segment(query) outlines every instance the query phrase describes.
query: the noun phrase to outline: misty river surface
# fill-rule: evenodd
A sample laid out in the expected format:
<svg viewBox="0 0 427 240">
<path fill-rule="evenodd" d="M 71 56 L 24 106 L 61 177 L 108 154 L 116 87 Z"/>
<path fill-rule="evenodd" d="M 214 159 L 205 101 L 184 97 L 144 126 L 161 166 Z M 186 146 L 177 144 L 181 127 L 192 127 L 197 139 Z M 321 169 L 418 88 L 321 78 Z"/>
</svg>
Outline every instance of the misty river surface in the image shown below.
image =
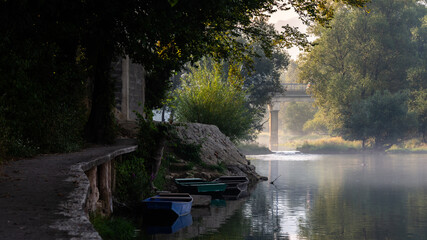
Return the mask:
<svg viewBox="0 0 427 240">
<path fill-rule="evenodd" d="M 190 225 L 172 234 L 146 235 L 146 239 L 208 239 L 212 240 L 243 239 L 340 239 L 427 239 L 427 154 L 400 154 L 392 155 L 386 154 L 364 155 L 360 154 L 338 155 L 315 155 L 297 154 L 293 152 L 278 152 L 270 155 L 248 156 L 260 175 L 267 176 L 269 181 L 258 183 L 248 198 L 232 201 L 218 202 L 209 208 L 192 210 Z M 269 183 L 276 178 L 273 185 Z"/>
</svg>

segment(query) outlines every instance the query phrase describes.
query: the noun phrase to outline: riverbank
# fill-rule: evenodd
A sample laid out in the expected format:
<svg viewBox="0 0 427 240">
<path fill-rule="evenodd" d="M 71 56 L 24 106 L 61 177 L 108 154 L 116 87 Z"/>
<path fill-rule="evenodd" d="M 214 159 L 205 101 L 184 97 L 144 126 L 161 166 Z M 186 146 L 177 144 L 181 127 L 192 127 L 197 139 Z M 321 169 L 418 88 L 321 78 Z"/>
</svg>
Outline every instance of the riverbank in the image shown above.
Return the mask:
<svg viewBox="0 0 427 240">
<path fill-rule="evenodd" d="M 90 192 L 89 180 L 82 168 L 83 165 L 94 165 L 100 159 L 108 159 L 116 157 L 118 152 L 130 152 L 136 150 L 136 141 L 129 139 L 124 139 L 111 146 L 95 146 L 75 153 L 42 155 L 34 158 L 7 162 L 0 170 L 0 222 L 0 239 L 101 239 L 89 221 L 87 212 L 85 212 L 86 201 Z M 255 167 L 251 165 L 242 153 L 237 150 L 233 143 L 214 126 L 199 124 L 181 124 L 177 126 L 177 135 L 186 144 L 198 145 L 200 149 L 201 162 L 191 165 L 186 159 L 176 159 L 169 165 L 170 170 L 165 178 L 171 180 L 177 177 L 202 177 L 210 179 L 223 175 L 247 175 L 254 183 L 262 179 L 255 171 Z"/>
<path fill-rule="evenodd" d="M 417 139 L 413 139 L 403 142 L 398 145 L 394 145 L 390 148 L 384 151 L 379 151 L 369 148 L 362 148 L 362 141 L 346 141 L 339 137 L 326 137 L 318 139 L 314 139 L 294 140 L 292 144 L 295 146 L 296 150 L 303 153 L 316 154 L 349 154 L 366 153 L 383 152 L 392 154 L 405 153 L 422 154 L 427 153 L 427 144 L 423 143 Z"/>
</svg>

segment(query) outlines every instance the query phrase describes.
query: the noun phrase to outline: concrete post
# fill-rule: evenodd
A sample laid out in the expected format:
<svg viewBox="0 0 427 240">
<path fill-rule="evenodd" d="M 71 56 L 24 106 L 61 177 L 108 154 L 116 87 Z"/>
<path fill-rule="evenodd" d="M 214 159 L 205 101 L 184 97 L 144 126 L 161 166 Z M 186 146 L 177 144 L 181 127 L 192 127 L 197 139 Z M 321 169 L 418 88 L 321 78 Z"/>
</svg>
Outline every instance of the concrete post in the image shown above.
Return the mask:
<svg viewBox="0 0 427 240">
<path fill-rule="evenodd" d="M 102 200 L 103 204 L 102 209 L 105 215 L 109 216 L 113 211 L 112 199 L 111 184 L 111 161 L 109 161 L 99 166 L 98 165 L 99 175 L 99 183 L 100 199 Z"/>
<path fill-rule="evenodd" d="M 90 188 L 86 203 L 86 210 L 90 213 L 95 212 L 96 210 L 96 203 L 98 202 L 99 198 L 99 193 L 97 181 L 97 167 L 93 167 L 93 168 L 87 171 L 86 174 L 88 178 L 90 184 Z"/>
<path fill-rule="evenodd" d="M 127 57 L 122 61 L 122 77 L 121 75 L 122 83 L 122 91 L 121 110 L 122 114 L 125 116 L 126 120 L 130 120 L 129 111 L 129 71 L 130 61 L 129 56 L 125 56 Z"/>
<path fill-rule="evenodd" d="M 116 160 L 122 161 L 120 160 L 122 160 L 122 156 L 121 155 L 116 158 L 112 160 L 111 161 L 111 167 L 110 165 L 111 171 L 111 190 L 112 194 L 114 194 L 116 189 Z"/>
<path fill-rule="evenodd" d="M 278 116 L 280 105 L 281 104 L 277 102 L 273 102 L 268 105 L 269 111 L 269 133 L 270 137 L 269 146 L 270 150 L 275 151 L 279 150 L 278 149 Z"/>
</svg>

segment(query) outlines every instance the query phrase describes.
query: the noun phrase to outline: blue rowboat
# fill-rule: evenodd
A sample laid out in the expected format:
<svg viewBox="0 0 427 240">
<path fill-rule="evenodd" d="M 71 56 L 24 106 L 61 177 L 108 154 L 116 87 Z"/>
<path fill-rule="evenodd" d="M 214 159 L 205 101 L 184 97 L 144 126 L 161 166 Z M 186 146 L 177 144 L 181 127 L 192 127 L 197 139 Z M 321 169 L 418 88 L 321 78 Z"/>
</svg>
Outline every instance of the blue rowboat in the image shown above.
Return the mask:
<svg viewBox="0 0 427 240">
<path fill-rule="evenodd" d="M 191 211 L 193 199 L 188 193 L 161 193 L 161 194 L 148 198 L 142 201 L 143 207 L 143 211 L 146 213 L 151 213 L 154 217 L 156 212 L 171 212 L 179 216 L 184 216 L 190 213 Z"/>
</svg>

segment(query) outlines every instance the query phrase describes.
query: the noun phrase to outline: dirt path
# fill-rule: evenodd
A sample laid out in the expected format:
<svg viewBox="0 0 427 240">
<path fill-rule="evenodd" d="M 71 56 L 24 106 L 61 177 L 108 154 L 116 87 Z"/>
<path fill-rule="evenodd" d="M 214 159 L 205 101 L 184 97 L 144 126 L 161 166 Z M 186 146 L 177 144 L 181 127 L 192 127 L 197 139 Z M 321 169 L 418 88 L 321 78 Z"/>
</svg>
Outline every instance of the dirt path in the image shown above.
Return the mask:
<svg viewBox="0 0 427 240">
<path fill-rule="evenodd" d="M 94 159 L 110 154 L 115 151 L 135 145 L 133 141 L 123 139 L 114 145 L 89 148 L 82 151 L 68 154 L 47 155 L 12 162 L 2 167 L 0 174 L 0 240 L 19 239 L 99 239 L 99 235 L 95 231 L 85 216 L 76 217 L 72 208 L 70 212 L 70 202 L 81 206 L 75 199 L 82 196 L 72 196 L 76 194 L 75 189 L 82 186 L 79 180 L 72 180 L 75 174 L 71 169 L 76 164 L 88 162 Z M 82 213 L 81 209 L 75 210 Z"/>
</svg>

